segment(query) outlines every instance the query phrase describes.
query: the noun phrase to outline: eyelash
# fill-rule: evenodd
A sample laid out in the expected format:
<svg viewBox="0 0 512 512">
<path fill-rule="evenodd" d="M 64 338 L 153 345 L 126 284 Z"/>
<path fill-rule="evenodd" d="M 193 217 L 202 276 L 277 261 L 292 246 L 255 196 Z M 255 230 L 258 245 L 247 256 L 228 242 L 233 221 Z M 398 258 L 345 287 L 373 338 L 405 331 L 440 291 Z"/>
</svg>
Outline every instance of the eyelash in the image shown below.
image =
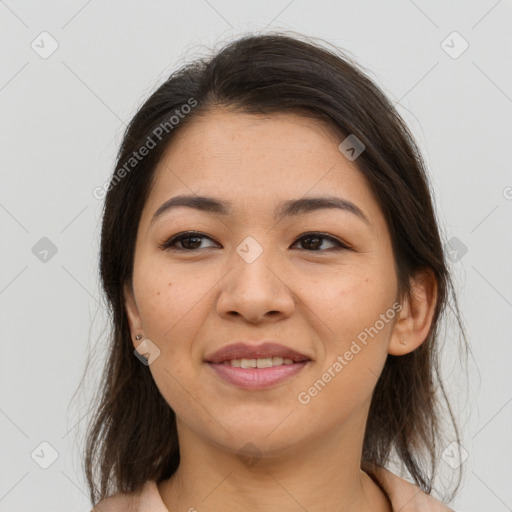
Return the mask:
<svg viewBox="0 0 512 512">
<path fill-rule="evenodd" d="M 172 246 L 186 239 L 197 238 L 201 239 L 206 238 L 214 241 L 212 238 L 199 232 L 189 231 L 181 233 L 175 235 L 163 242 L 158 247 L 163 250 L 170 250 L 180 252 L 197 252 L 201 249 L 180 249 Z M 309 238 L 318 238 L 330 241 L 335 243 L 339 246 L 325 250 L 314 250 L 302 249 L 308 252 L 325 252 L 345 250 L 351 250 L 351 247 L 347 244 L 329 235 L 319 232 L 308 232 L 297 238 L 293 245 L 294 245 L 301 240 Z"/>
</svg>

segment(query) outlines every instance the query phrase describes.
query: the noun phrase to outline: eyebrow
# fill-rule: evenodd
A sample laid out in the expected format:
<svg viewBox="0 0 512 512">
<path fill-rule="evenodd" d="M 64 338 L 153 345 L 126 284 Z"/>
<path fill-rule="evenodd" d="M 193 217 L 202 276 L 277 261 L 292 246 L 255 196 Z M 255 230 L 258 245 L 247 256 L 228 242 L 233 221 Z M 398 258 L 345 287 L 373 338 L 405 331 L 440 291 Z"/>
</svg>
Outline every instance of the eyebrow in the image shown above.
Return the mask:
<svg viewBox="0 0 512 512">
<path fill-rule="evenodd" d="M 310 197 L 284 201 L 276 209 L 274 213 L 275 220 L 279 221 L 285 218 L 314 212 L 325 209 L 339 209 L 353 214 L 370 226 L 371 222 L 359 207 L 350 201 L 336 196 L 320 196 L 318 197 Z M 232 207 L 232 203 L 208 196 L 188 195 L 178 195 L 166 201 L 157 209 L 152 218 L 150 224 L 154 222 L 166 212 L 178 207 L 189 207 L 200 211 L 224 215 L 229 215 Z"/>
</svg>

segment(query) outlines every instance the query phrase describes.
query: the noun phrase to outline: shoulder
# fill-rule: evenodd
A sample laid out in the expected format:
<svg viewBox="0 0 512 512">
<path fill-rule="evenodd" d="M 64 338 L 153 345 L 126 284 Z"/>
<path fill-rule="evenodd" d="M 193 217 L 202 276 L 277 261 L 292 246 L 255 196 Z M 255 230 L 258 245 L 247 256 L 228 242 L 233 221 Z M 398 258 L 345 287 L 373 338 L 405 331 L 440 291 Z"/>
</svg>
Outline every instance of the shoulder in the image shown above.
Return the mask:
<svg viewBox="0 0 512 512">
<path fill-rule="evenodd" d="M 95 506 L 91 512 L 169 512 L 165 506 L 161 498 L 155 481 L 147 481 L 139 492 L 125 493 L 119 493 L 108 497 L 102 500 Z"/>
<path fill-rule="evenodd" d="M 422 491 L 419 487 L 396 475 L 387 469 L 380 467 L 374 467 L 372 470 L 373 475 L 381 485 L 389 496 L 392 503 L 393 511 L 410 512 L 456 512 L 435 498 Z"/>
</svg>

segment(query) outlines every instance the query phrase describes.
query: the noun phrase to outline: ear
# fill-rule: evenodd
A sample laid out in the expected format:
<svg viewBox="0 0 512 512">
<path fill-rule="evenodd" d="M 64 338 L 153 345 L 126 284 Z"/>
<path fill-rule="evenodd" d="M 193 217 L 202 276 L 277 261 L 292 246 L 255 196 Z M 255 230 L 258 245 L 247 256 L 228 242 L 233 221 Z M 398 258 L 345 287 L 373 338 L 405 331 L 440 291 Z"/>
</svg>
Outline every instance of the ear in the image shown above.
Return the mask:
<svg viewBox="0 0 512 512">
<path fill-rule="evenodd" d="M 133 287 L 131 282 L 127 282 L 123 287 L 125 309 L 131 333 L 132 341 L 135 342 L 135 336 L 143 332 L 142 324 L 136 303 L 134 295 Z"/>
<path fill-rule="evenodd" d="M 402 309 L 394 326 L 388 349 L 388 354 L 399 356 L 412 352 L 424 342 L 428 335 L 432 322 L 437 301 L 437 281 L 433 272 L 431 269 L 421 269 L 410 281 L 410 290 L 407 294 L 402 304 Z"/>
</svg>

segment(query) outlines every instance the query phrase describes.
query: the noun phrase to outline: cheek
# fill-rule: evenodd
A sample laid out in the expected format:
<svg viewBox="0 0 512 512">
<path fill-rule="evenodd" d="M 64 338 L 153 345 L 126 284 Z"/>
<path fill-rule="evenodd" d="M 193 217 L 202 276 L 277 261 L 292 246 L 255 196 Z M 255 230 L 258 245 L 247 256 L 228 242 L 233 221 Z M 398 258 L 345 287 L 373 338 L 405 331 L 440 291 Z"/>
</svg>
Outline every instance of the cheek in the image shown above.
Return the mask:
<svg viewBox="0 0 512 512">
<path fill-rule="evenodd" d="M 308 409 L 308 413 L 314 416 L 317 411 L 320 418 L 329 408 L 330 420 L 335 422 L 342 422 L 358 407 L 369 402 L 374 389 L 386 361 L 388 341 L 393 327 L 393 318 L 397 313 L 391 303 L 384 305 L 382 297 L 369 297 L 361 303 L 344 300 L 339 302 L 340 305 L 335 315 L 331 317 L 329 342 L 324 343 L 325 351 L 315 372 L 301 390 L 301 395 L 297 397 L 300 404 Z"/>
<path fill-rule="evenodd" d="M 325 375 L 325 381 L 337 381 L 332 387 L 340 386 L 346 389 L 362 389 L 367 391 L 365 382 L 374 383 L 384 364 L 387 354 L 387 346 L 398 311 L 394 306 L 394 284 L 390 284 L 386 273 L 369 272 L 368 268 L 362 268 L 357 272 L 353 271 L 330 281 L 327 285 L 314 288 L 315 292 L 308 292 L 309 305 L 323 322 L 316 322 L 323 333 L 325 354 L 319 372 L 331 372 Z M 331 378 L 332 374 L 336 374 L 336 378 Z"/>
<path fill-rule="evenodd" d="M 359 408 L 368 406 L 379 375 L 374 369 L 366 371 L 366 362 L 361 369 L 351 365 L 356 364 L 354 360 L 338 372 L 332 367 L 321 374 L 297 395 L 297 413 L 304 417 L 304 421 L 310 425 L 312 421 L 317 423 L 316 427 L 321 430 L 329 431 L 334 426 L 344 424 Z"/>
<path fill-rule="evenodd" d="M 134 273 L 134 288 L 138 307 L 147 337 L 153 337 L 157 343 L 165 344 L 167 340 L 176 338 L 185 329 L 190 328 L 197 324 L 199 312 L 205 307 L 201 301 L 210 287 L 208 277 L 195 272 L 185 272 L 168 264 L 157 261 L 140 268 L 138 272 Z"/>
<path fill-rule="evenodd" d="M 374 324 L 380 314 L 385 312 L 393 303 L 394 284 L 386 277 L 389 273 L 380 271 L 377 267 L 360 266 L 352 268 L 341 268 L 313 279 L 309 276 L 303 276 L 297 280 L 304 284 L 299 289 L 297 293 L 318 316 L 324 322 L 326 327 L 331 328 L 330 335 L 336 339 L 346 340 L 348 335 L 355 336 L 360 331 Z"/>
<path fill-rule="evenodd" d="M 185 271 L 153 257 L 153 259 L 142 260 L 134 273 L 134 288 L 138 308 L 145 334 L 160 350 L 160 355 L 150 366 L 156 382 L 166 386 L 165 397 L 174 392 L 174 388 L 179 387 L 178 383 L 190 378 L 192 367 L 192 343 L 204 322 L 205 313 L 213 306 L 208 303 L 207 291 L 212 287 L 212 276 L 204 276 L 198 272 Z"/>
</svg>

